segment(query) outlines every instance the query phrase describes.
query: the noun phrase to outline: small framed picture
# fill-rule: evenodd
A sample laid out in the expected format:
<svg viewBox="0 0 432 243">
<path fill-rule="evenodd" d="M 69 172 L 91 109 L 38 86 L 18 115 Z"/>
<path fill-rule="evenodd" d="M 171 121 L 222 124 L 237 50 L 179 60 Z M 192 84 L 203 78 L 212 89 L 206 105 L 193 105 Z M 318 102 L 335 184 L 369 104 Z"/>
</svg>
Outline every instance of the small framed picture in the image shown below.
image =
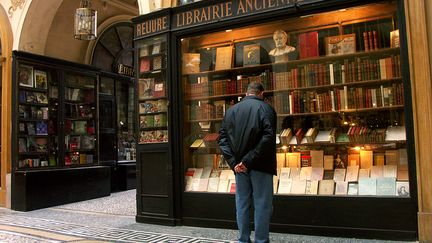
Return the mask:
<svg viewBox="0 0 432 243">
<path fill-rule="evenodd" d="M 34 87 L 33 82 L 33 67 L 31 66 L 21 64 L 19 67 L 18 75 L 18 79 L 20 86 L 30 87 Z"/>
<path fill-rule="evenodd" d="M 35 88 L 47 89 L 47 73 L 45 71 L 35 70 L 34 71 L 34 76 L 35 84 Z"/>
</svg>

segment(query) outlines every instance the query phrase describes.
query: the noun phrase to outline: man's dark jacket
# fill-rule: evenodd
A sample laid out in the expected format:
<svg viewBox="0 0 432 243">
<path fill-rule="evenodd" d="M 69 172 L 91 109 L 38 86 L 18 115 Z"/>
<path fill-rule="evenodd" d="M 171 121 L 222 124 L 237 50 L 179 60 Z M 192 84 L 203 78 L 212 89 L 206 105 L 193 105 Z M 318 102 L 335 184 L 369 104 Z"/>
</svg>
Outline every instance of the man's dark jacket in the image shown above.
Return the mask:
<svg viewBox="0 0 432 243">
<path fill-rule="evenodd" d="M 276 141 L 275 137 L 276 119 L 276 113 L 272 107 L 257 96 L 250 95 L 243 98 L 241 102 L 228 109 L 223 120 L 221 128 L 219 132 L 219 147 L 224 157 L 232 169 L 241 162 L 250 170 L 254 170 L 276 175 Z"/>
</svg>

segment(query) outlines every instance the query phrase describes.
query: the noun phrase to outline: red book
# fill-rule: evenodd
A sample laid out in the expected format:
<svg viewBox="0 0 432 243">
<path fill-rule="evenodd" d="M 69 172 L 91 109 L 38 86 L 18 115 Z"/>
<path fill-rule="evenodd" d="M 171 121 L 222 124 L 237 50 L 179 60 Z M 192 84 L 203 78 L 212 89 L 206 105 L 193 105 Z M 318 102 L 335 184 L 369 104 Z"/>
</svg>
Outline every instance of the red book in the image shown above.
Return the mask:
<svg viewBox="0 0 432 243">
<path fill-rule="evenodd" d="M 374 30 L 372 33 L 373 33 L 373 41 L 374 49 L 377 50 L 378 48 L 378 42 L 377 31 Z"/>
<path fill-rule="evenodd" d="M 140 72 L 145 72 L 150 71 L 150 59 L 146 58 L 144 58 L 140 60 Z"/>
<path fill-rule="evenodd" d="M 367 32 L 363 32 L 363 37 L 364 41 L 365 51 L 369 51 L 368 37 Z"/>
<path fill-rule="evenodd" d="M 300 54 L 300 59 L 308 58 L 312 57 L 319 56 L 318 41 L 318 33 L 317 31 L 313 31 L 311 32 L 303 33 L 298 35 L 298 40 L 300 44 L 300 51 L 299 56 Z"/>
</svg>

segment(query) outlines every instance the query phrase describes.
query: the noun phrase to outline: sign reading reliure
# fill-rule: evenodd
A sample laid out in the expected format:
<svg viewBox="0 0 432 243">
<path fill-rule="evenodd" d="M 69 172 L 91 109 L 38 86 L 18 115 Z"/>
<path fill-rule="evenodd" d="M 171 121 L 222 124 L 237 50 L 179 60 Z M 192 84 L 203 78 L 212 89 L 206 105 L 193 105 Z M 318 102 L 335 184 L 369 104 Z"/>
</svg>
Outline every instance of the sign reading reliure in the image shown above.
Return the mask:
<svg viewBox="0 0 432 243">
<path fill-rule="evenodd" d="M 169 20 L 168 16 L 163 16 L 157 18 L 149 19 L 143 22 L 139 23 L 135 25 L 135 37 L 140 37 L 149 35 L 168 30 L 169 24 L 168 22 Z"/>
<path fill-rule="evenodd" d="M 178 13 L 174 15 L 172 25 L 173 29 L 186 27 L 204 23 L 227 19 L 240 16 L 253 14 L 266 11 L 268 10 L 281 8 L 291 6 L 299 2 L 303 2 L 303 0 L 232 0 L 224 2 Z"/>
</svg>

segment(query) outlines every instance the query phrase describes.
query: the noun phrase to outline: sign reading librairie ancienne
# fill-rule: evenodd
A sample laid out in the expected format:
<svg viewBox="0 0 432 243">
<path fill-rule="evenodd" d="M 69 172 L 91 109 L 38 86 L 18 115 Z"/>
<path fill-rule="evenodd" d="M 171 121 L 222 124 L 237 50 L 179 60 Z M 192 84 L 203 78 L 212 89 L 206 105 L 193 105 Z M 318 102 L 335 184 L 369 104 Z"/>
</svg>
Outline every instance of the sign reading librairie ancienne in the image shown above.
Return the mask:
<svg viewBox="0 0 432 243">
<path fill-rule="evenodd" d="M 272 10 L 294 7 L 298 3 L 302 3 L 311 2 L 311 0 L 230 0 L 226 1 L 222 1 L 218 3 L 205 6 L 200 5 L 200 7 L 194 8 L 188 9 L 179 11 L 173 10 L 174 14 L 170 17 L 169 15 L 154 17 L 138 23 L 135 26 L 135 37 L 138 38 L 147 36 L 166 31 L 170 29 L 174 30 L 191 27 L 197 25 L 214 22 L 232 19 L 237 17 L 256 14 Z"/>
<path fill-rule="evenodd" d="M 303 0 L 232 0 L 219 3 L 177 13 L 173 16 L 172 23 L 172 29 L 182 28 L 199 24 L 224 20 L 246 15 L 250 15 L 270 10 L 292 6 L 299 2 L 303 2 Z"/>
</svg>

